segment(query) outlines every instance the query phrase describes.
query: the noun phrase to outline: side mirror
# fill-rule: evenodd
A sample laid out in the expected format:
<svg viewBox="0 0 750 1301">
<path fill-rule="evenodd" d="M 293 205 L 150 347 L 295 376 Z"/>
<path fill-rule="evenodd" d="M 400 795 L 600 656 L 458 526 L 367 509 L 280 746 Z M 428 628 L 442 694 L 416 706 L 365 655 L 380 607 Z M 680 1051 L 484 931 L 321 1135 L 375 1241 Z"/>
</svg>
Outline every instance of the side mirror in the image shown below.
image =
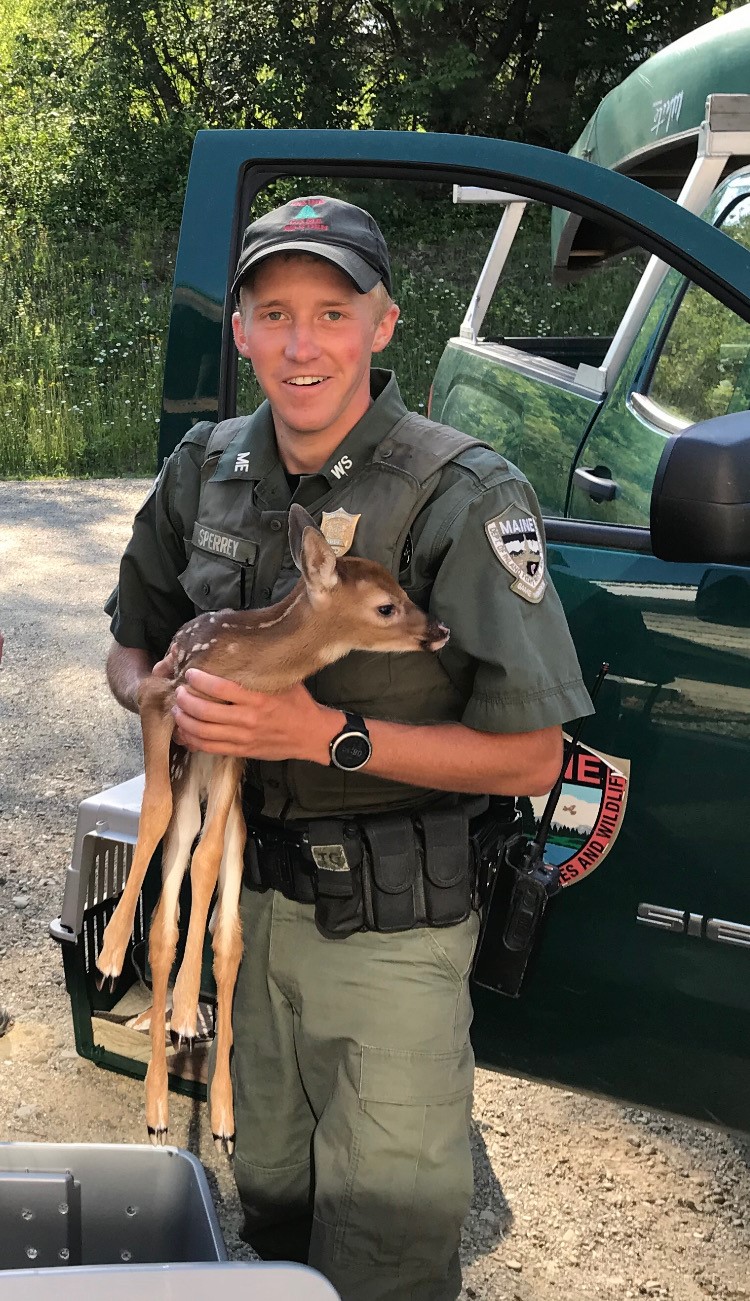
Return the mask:
<svg viewBox="0 0 750 1301">
<path fill-rule="evenodd" d="M 661 455 L 652 490 L 650 522 L 652 550 L 658 558 L 673 561 L 724 564 L 750 564 L 750 412 L 739 412 L 696 424 L 668 440 Z"/>
</svg>

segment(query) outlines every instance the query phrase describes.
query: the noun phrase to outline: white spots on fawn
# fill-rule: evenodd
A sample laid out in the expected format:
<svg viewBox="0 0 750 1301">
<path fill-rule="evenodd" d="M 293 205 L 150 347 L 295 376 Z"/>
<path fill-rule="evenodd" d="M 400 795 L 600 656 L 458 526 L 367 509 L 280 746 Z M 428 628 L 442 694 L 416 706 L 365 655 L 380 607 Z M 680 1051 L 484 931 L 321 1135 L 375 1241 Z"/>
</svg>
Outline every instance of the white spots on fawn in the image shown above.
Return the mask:
<svg viewBox="0 0 750 1301">
<path fill-rule="evenodd" d="M 288 616 L 300 601 L 305 593 L 302 590 L 295 599 L 287 608 L 283 613 L 276 618 L 259 624 L 259 629 L 264 629 L 275 626 Z"/>
</svg>

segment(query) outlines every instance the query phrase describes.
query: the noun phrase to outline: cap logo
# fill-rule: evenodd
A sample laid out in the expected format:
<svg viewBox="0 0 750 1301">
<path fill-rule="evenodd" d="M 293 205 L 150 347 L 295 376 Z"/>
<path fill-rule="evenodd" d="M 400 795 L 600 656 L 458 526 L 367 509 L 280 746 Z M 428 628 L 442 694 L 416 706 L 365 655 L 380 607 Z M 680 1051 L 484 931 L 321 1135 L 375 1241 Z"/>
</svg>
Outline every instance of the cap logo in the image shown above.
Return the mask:
<svg viewBox="0 0 750 1301">
<path fill-rule="evenodd" d="M 292 201 L 292 206 L 299 208 L 298 214 L 284 226 L 284 231 L 329 230 L 329 226 L 325 224 L 315 211 L 315 206 L 324 203 L 324 199 L 301 200 Z"/>
</svg>

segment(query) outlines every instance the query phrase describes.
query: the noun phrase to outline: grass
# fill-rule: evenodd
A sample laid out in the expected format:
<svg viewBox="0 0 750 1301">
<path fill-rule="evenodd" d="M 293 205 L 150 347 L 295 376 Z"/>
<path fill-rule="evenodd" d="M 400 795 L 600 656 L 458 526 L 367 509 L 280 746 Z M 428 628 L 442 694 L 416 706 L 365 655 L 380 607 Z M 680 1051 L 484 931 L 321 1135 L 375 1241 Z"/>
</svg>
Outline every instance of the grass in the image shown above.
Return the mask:
<svg viewBox="0 0 750 1301">
<path fill-rule="evenodd" d="M 0 240 L 0 331 L 5 342 L 0 354 L 0 475 L 4 477 L 57 476 L 98 476 L 146 473 L 153 471 L 162 382 L 162 357 L 171 285 L 174 238 L 147 224 L 124 236 L 99 232 L 56 236 L 40 229 L 22 236 L 6 229 Z"/>
<path fill-rule="evenodd" d="M 128 232 L 50 232 L 40 229 L 22 234 L 7 227 L 0 235 L 0 334 L 5 342 L 0 354 L 0 477 L 69 476 L 79 477 L 149 474 L 154 470 L 166 335 L 176 235 L 146 220 Z M 491 238 L 486 212 L 475 235 L 460 220 L 451 230 L 409 232 L 408 242 L 392 241 L 395 293 L 402 314 L 394 339 L 383 356 L 383 364 L 396 370 L 407 406 L 424 411 L 430 385 L 446 340 L 458 331 Z M 486 323 L 487 334 L 608 334 L 613 330 L 637 280 L 636 258 L 629 258 L 589 282 L 561 290 L 550 283 L 548 239 L 535 212 L 517 240 Z M 251 375 L 242 381 L 237 410 L 249 410 L 259 397 Z"/>
</svg>

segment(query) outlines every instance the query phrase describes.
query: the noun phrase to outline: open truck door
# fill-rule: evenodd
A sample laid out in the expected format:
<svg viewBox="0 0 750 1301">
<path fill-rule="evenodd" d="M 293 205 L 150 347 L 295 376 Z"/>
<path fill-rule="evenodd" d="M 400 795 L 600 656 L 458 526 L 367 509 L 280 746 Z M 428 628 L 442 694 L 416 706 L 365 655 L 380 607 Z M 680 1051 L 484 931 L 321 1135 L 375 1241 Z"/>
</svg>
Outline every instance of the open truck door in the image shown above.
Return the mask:
<svg viewBox="0 0 750 1301">
<path fill-rule="evenodd" d="M 501 405 L 477 378 L 476 420 L 464 404 L 463 427 L 508 453 L 539 487 L 546 518 L 550 572 L 561 595 L 588 681 L 605 659 L 612 668 L 564 789 L 553 848 L 568 888 L 553 902 L 537 963 L 517 1001 L 476 988 L 475 1044 L 480 1062 L 736 1127 L 750 1128 L 750 899 L 745 828 L 750 822 L 750 623 L 735 595 L 748 593 L 750 570 L 747 521 L 727 552 L 699 556 L 677 537 L 667 560 L 654 553 L 648 512 L 627 522 L 573 509 L 574 475 L 605 394 L 591 382 L 585 358 L 546 362 L 545 383 L 554 396 L 553 419 L 537 424 L 535 437 L 512 442 L 514 412 L 522 425 L 537 401 L 533 381 L 544 360 L 508 347 L 509 404 Z M 351 185 L 365 207 L 368 186 L 384 178 L 407 194 L 416 185 L 479 187 L 568 211 L 655 255 L 745 330 L 750 319 L 750 255 L 740 245 L 644 186 L 575 158 L 504 141 L 396 132 L 199 132 L 191 164 L 177 261 L 166 367 L 160 450 L 164 457 L 196 420 L 232 417 L 238 409 L 237 359 L 232 345 L 230 284 L 244 227 L 269 186 L 300 180 L 296 193 Z M 639 473 L 644 502 L 658 501 L 658 455 Z M 452 420 L 449 383 L 433 408 L 435 418 Z M 471 361 L 481 371 L 481 348 L 504 348 L 479 340 Z M 605 461 L 587 467 L 595 479 L 607 480 Z"/>
</svg>

